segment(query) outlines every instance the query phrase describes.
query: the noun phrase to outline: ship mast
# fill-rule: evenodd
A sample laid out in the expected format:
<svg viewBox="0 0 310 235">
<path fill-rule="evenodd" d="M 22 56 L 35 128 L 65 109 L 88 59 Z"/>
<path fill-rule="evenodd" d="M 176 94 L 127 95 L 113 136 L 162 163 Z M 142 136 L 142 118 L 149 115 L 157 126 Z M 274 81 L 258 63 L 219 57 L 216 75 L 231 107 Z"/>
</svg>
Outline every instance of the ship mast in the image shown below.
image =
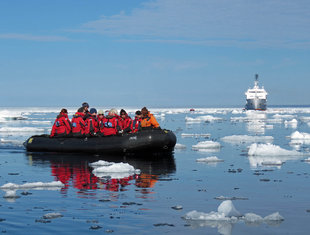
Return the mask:
<svg viewBox="0 0 310 235">
<path fill-rule="evenodd" d="M 258 87 L 258 74 L 255 74 L 255 87 Z"/>
</svg>

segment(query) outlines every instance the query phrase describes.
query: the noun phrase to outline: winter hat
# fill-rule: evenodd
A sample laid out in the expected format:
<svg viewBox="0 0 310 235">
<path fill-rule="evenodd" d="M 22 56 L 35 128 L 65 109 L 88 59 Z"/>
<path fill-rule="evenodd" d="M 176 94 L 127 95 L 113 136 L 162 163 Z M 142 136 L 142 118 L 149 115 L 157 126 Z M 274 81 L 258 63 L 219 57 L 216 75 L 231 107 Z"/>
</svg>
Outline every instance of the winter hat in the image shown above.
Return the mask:
<svg viewBox="0 0 310 235">
<path fill-rule="evenodd" d="M 88 108 L 89 108 L 89 104 L 86 102 L 85 101 L 82 105 L 83 108 L 87 107 Z"/>
<path fill-rule="evenodd" d="M 109 112 L 109 116 L 116 116 L 117 114 L 117 110 L 115 109 L 111 109 Z"/>
<path fill-rule="evenodd" d="M 142 114 L 140 110 L 139 110 L 134 113 L 137 115 L 141 115 Z"/>
<path fill-rule="evenodd" d="M 96 114 L 97 112 L 97 110 L 95 108 L 91 108 L 90 111 L 91 114 Z"/>
<path fill-rule="evenodd" d="M 125 110 L 123 109 L 121 109 L 120 114 L 120 115 L 125 114 L 127 114 Z"/>
<path fill-rule="evenodd" d="M 84 111 L 83 107 L 82 107 L 78 109 L 77 112 L 83 113 Z"/>
</svg>

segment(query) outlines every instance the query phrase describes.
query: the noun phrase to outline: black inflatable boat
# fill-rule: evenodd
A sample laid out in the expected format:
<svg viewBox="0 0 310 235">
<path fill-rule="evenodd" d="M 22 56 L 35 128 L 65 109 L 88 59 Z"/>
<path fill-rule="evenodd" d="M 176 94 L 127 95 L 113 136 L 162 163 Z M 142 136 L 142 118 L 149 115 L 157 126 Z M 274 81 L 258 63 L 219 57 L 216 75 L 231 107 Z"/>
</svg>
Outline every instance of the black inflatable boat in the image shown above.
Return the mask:
<svg viewBox="0 0 310 235">
<path fill-rule="evenodd" d="M 173 151 L 176 141 L 176 136 L 172 131 L 159 129 L 153 129 L 151 130 L 145 130 L 135 133 L 130 133 L 116 136 L 98 137 L 89 137 L 79 138 L 75 137 L 57 138 L 50 138 L 49 135 L 36 135 L 29 138 L 24 144 L 28 152 L 61 152 L 76 153 L 74 152 L 83 153 L 130 153 L 153 152 L 169 152 Z"/>
</svg>

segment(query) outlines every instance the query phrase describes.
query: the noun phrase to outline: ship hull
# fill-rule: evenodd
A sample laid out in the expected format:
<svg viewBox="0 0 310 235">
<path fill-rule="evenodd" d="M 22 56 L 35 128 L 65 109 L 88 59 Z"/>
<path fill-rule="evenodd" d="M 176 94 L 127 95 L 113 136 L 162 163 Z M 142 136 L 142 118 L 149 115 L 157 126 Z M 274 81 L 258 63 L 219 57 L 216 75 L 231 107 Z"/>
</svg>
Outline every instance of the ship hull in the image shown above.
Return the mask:
<svg viewBox="0 0 310 235">
<path fill-rule="evenodd" d="M 245 109 L 248 110 L 266 110 L 267 108 L 267 100 L 265 99 L 248 99 L 247 98 L 246 103 Z"/>
</svg>

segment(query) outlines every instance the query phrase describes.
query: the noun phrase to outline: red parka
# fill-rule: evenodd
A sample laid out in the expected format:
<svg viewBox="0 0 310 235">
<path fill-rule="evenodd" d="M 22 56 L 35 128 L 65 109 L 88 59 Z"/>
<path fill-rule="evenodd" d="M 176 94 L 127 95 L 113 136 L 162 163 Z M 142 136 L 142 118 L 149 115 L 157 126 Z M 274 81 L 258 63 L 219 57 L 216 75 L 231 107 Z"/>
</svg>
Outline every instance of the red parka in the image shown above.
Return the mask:
<svg viewBox="0 0 310 235">
<path fill-rule="evenodd" d="M 96 117 L 91 115 L 89 116 L 88 116 L 85 122 L 86 122 L 85 134 L 88 135 L 95 136 L 99 130 L 98 127 L 98 122 Z"/>
<path fill-rule="evenodd" d="M 51 135 L 49 136 L 53 137 L 59 135 L 66 135 L 70 133 L 71 131 L 71 124 L 67 114 L 65 113 L 60 113 L 57 117 L 54 123 L 52 128 Z"/>
<path fill-rule="evenodd" d="M 123 130 L 124 130 L 129 127 L 132 120 L 126 113 L 126 117 L 123 119 L 120 115 L 119 120 L 119 125 L 122 131 Z"/>
<path fill-rule="evenodd" d="M 118 117 L 116 116 L 106 116 L 99 122 L 99 126 L 100 134 L 101 132 L 104 136 L 115 135 L 121 130 L 118 121 Z"/>
<path fill-rule="evenodd" d="M 84 117 L 84 113 L 79 112 L 75 113 L 75 114 L 72 119 L 72 133 L 75 134 L 83 134 L 81 135 L 85 134 L 85 126 L 86 126 L 85 122 L 83 118 Z"/>
<path fill-rule="evenodd" d="M 135 133 L 139 131 L 141 128 L 141 120 L 143 119 L 139 118 L 135 118 L 135 119 L 131 121 L 130 126 L 131 133 Z"/>
</svg>

